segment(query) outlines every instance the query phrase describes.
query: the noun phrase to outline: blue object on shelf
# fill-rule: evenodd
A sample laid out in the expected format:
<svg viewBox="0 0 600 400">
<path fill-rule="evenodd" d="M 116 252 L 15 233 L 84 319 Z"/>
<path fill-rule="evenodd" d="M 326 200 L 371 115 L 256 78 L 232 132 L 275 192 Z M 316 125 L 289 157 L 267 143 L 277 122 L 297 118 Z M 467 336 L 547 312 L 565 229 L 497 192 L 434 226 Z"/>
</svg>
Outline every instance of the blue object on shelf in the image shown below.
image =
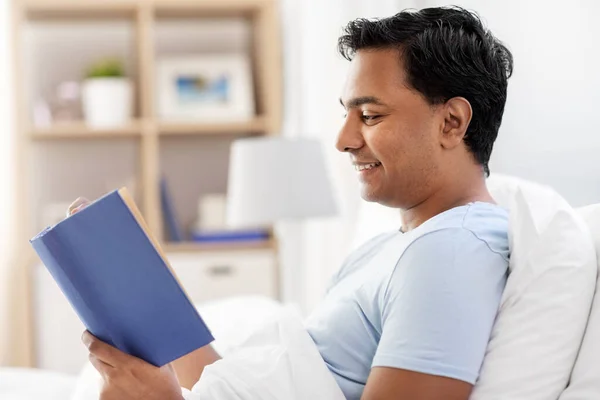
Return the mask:
<svg viewBox="0 0 600 400">
<path fill-rule="evenodd" d="M 192 232 L 192 241 L 197 242 L 232 242 L 255 241 L 261 241 L 268 240 L 270 236 L 269 231 L 262 229 L 250 229 L 246 230 L 235 230 L 213 231 L 198 231 Z"/>
<path fill-rule="evenodd" d="M 177 220 L 177 218 L 166 180 L 164 177 L 162 177 L 160 183 L 161 207 L 162 205 L 163 214 L 166 225 L 167 223 L 167 228 L 169 236 L 169 240 L 173 242 L 179 242 L 183 241 L 183 234 Z"/>
</svg>

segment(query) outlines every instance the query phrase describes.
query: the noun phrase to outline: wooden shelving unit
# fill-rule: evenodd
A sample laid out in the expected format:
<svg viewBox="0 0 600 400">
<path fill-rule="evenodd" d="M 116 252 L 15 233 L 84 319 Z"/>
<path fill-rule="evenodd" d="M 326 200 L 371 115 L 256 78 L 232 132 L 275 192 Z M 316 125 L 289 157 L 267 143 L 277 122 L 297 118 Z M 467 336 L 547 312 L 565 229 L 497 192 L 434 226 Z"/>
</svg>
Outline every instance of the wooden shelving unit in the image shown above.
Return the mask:
<svg viewBox="0 0 600 400">
<path fill-rule="evenodd" d="M 25 318 L 14 330 L 14 336 L 23 338 L 23 343 L 17 343 L 13 355 L 14 365 L 34 365 L 32 318 L 31 314 L 29 272 L 35 258 L 27 240 L 39 231 L 40 205 L 47 200 L 64 200 L 65 191 L 59 192 L 70 178 L 56 175 L 57 184 L 53 184 L 51 170 L 63 171 L 70 154 L 95 154 L 89 149 L 98 149 L 98 157 L 92 156 L 73 161 L 73 186 L 83 181 L 90 191 L 77 194 L 94 198 L 105 189 L 100 182 L 103 173 L 119 161 L 112 154 L 134 158 L 123 164 L 134 167 L 123 173 L 123 181 L 134 175 L 137 189 L 139 206 L 150 228 L 163 243 L 167 252 L 199 254 L 257 249 L 275 251 L 277 247 L 276 237 L 261 243 L 225 244 L 168 243 L 163 234 L 164 228 L 160 197 L 160 178 L 166 170 L 194 190 L 184 195 L 174 188 L 174 196 L 179 203 L 189 208 L 194 199 L 181 197 L 226 188 L 224 167 L 228 157 L 224 144 L 238 137 L 247 136 L 276 135 L 280 129 L 282 115 L 282 72 L 278 13 L 276 0 L 109 0 L 95 1 L 73 0 L 12 0 L 15 51 L 14 55 L 16 120 L 18 160 L 18 186 L 14 191 L 18 206 L 15 233 L 19 239 L 18 260 L 20 275 L 17 285 Z M 83 121 L 58 124 L 45 128 L 34 128 L 31 120 L 32 98 L 31 82 L 44 82 L 46 71 L 36 71 L 27 48 L 31 43 L 30 30 L 38 24 L 42 26 L 68 24 L 78 27 L 87 24 L 102 24 L 106 21 L 117 21 L 128 36 L 127 43 L 115 42 L 129 57 L 130 72 L 136 91 L 135 119 L 125 126 L 100 130 L 90 129 Z M 249 25 L 248 51 L 251 61 L 256 114 L 249 121 L 214 123 L 161 121 L 157 116 L 156 99 L 160 94 L 155 86 L 156 63 L 161 55 L 156 43 L 163 21 L 239 18 Z M 213 175 L 202 177 L 203 165 L 191 165 L 178 171 L 170 171 L 169 159 L 176 159 L 178 148 L 187 147 L 198 148 L 200 153 L 218 157 L 219 172 L 205 171 Z M 52 68 L 59 64 L 58 56 L 47 56 Z M 72 63 L 80 54 L 76 53 L 61 62 Z M 31 70 L 39 75 L 31 80 Z M 204 145 L 215 146 L 215 152 Z"/>
</svg>

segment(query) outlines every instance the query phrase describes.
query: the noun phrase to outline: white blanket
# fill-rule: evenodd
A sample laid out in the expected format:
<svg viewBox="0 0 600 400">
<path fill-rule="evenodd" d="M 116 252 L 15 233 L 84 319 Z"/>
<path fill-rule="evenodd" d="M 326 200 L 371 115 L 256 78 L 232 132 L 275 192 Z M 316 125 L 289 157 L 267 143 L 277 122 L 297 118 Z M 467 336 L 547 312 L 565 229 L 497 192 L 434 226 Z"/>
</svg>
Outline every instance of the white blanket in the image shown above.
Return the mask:
<svg viewBox="0 0 600 400">
<path fill-rule="evenodd" d="M 20 368 L 0 368 L 0 400 L 64 400 L 69 399 L 76 383 L 76 377 L 48 371 Z"/>
<path fill-rule="evenodd" d="M 298 316 L 289 310 L 283 310 L 248 337 L 240 346 L 230 350 L 226 357 L 205 369 L 201 378 L 191 392 L 184 389 L 185 400 L 275 400 L 279 399 L 344 400 L 343 395 Z"/>
<path fill-rule="evenodd" d="M 308 334 L 298 313 L 294 308 L 269 305 L 255 308 L 255 312 L 249 315 L 248 320 L 253 320 L 252 324 L 237 317 L 225 319 L 238 321 L 238 335 L 232 333 L 233 326 L 217 324 L 212 311 L 219 310 L 221 315 L 232 315 L 227 311 L 228 307 L 239 308 L 234 302 L 219 305 L 215 310 L 204 307 L 201 311 L 217 338 L 215 346 L 220 353 L 224 355 L 223 359 L 210 366 L 206 367 L 200 380 L 191 391 L 181 389 L 186 400 L 306 400 L 344 400 L 344 396 L 324 362 L 314 343 Z M 98 400 L 101 380 L 100 376 L 89 364 L 81 375 L 71 400 Z M 218 340 L 226 338 L 227 345 Z M 230 330 L 230 336 L 223 335 Z"/>
</svg>

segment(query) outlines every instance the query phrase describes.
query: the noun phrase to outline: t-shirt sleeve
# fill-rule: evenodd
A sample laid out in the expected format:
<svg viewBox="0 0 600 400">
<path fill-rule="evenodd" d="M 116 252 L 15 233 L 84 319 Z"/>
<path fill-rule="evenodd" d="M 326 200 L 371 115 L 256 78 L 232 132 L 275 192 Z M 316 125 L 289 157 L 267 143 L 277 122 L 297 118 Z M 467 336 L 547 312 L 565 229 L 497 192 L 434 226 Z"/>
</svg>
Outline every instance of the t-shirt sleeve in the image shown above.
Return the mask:
<svg viewBox="0 0 600 400">
<path fill-rule="evenodd" d="M 372 365 L 374 367 L 390 367 L 457 379 L 474 384 L 478 376 L 506 281 L 508 262 L 501 254 L 492 251 L 485 242 L 476 237 L 471 231 L 461 228 L 449 228 L 427 234 L 413 242 L 404 252 L 391 276 L 382 298 L 382 334 Z"/>
</svg>

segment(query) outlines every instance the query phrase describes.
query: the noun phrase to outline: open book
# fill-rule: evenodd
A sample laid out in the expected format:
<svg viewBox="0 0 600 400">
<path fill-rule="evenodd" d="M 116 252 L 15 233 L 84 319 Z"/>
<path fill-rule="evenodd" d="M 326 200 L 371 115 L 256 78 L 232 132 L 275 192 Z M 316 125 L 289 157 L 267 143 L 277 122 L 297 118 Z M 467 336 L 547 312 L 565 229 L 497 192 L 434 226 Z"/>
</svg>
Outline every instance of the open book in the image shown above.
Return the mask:
<svg viewBox="0 0 600 400">
<path fill-rule="evenodd" d="M 179 283 L 156 239 L 151 234 L 140 212 L 126 189 L 122 188 L 107 194 L 54 226 L 46 229 L 29 241 L 88 330 L 97 337 L 127 353 L 140 358 L 156 366 L 161 366 L 213 341 L 212 335 Z"/>
</svg>

